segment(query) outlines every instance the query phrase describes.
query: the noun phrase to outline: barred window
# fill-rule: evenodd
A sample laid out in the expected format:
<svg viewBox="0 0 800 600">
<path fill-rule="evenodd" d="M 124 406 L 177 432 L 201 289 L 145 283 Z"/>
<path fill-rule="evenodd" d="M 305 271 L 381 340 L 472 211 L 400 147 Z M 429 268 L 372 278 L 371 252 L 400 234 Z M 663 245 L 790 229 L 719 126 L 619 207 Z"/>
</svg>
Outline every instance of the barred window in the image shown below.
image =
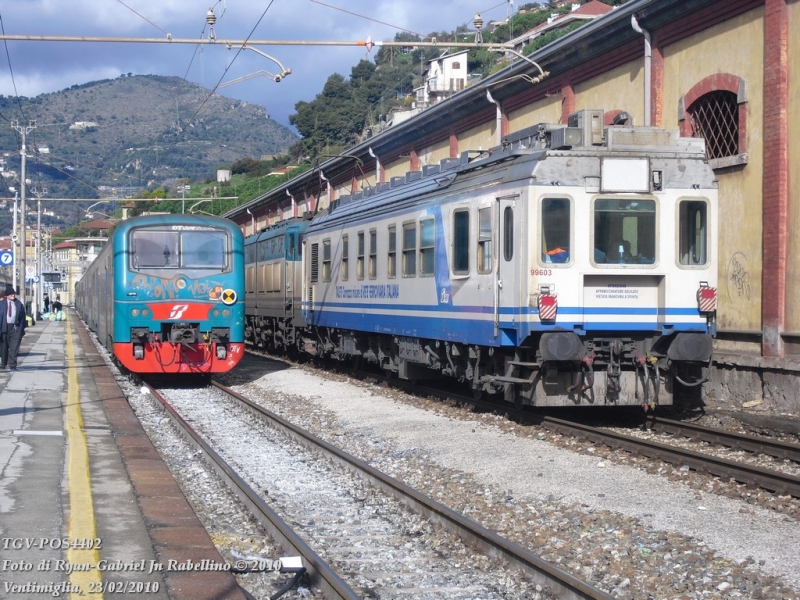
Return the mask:
<svg viewBox="0 0 800 600">
<path fill-rule="evenodd" d="M 739 107 L 736 93 L 724 90 L 717 90 L 705 94 L 699 98 L 688 107 L 687 111 L 691 118 L 692 137 L 703 137 L 706 142 L 706 153 L 709 160 L 718 159 L 740 154 L 739 141 Z"/>
</svg>

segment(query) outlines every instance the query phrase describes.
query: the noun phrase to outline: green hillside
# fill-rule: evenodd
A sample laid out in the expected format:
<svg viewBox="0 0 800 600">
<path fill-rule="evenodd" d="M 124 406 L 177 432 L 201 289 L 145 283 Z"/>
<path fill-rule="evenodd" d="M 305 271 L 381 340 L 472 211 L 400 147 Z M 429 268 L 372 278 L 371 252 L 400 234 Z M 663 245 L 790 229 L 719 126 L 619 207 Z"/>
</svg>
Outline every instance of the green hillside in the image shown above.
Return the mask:
<svg viewBox="0 0 800 600">
<path fill-rule="evenodd" d="M 259 158 L 285 153 L 298 137 L 287 128 L 269 119 L 264 107 L 220 96 L 180 78 L 145 75 L 93 82 L 33 98 L 0 97 L 0 111 L 7 119 L 16 118 L 21 126 L 33 121 L 36 126 L 27 136 L 27 177 L 32 188 L 47 189 L 45 197 L 97 198 L 106 196 L 108 186 L 124 195 L 136 189 L 173 186 L 176 179 L 199 181 L 214 177 L 216 167 L 229 165 L 243 157 Z M 0 130 L 0 151 L 4 153 L 5 169 L 20 172 L 20 134 L 7 123 Z M 12 195 L 4 185 L 1 196 Z"/>
</svg>

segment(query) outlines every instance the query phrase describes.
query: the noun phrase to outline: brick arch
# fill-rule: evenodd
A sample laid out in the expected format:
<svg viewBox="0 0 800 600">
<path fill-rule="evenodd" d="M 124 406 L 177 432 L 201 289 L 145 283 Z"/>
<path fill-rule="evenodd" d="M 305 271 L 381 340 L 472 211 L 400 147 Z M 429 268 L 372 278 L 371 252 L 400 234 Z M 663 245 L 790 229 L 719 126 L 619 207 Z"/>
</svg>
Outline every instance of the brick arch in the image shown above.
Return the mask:
<svg viewBox="0 0 800 600">
<path fill-rule="evenodd" d="M 739 148 L 741 153 L 745 152 L 745 146 L 747 126 L 747 104 L 745 80 L 735 75 L 727 73 L 718 73 L 706 77 L 691 87 L 688 91 L 679 101 L 679 109 L 680 131 L 682 136 L 691 136 L 690 116 L 687 110 L 696 101 L 705 94 L 715 91 L 727 91 L 736 94 L 739 107 Z"/>
</svg>

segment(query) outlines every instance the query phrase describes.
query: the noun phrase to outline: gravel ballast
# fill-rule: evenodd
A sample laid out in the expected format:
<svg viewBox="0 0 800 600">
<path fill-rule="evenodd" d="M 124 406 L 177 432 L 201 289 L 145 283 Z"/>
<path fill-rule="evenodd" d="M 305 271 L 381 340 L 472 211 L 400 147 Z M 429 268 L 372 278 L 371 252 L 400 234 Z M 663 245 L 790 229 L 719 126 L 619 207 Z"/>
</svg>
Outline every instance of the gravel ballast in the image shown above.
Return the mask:
<svg viewBox="0 0 800 600">
<path fill-rule="evenodd" d="M 545 439 L 518 435 L 502 416 L 472 414 L 466 409 L 418 399 L 397 399 L 406 395 L 368 383 L 297 367 L 269 369 L 243 366 L 222 379 L 250 397 L 261 396 L 263 405 L 515 541 L 577 575 L 622 598 L 748 598 L 798 598 L 800 583 L 800 528 L 795 518 L 745 502 L 700 490 L 659 474 L 560 447 Z"/>
</svg>

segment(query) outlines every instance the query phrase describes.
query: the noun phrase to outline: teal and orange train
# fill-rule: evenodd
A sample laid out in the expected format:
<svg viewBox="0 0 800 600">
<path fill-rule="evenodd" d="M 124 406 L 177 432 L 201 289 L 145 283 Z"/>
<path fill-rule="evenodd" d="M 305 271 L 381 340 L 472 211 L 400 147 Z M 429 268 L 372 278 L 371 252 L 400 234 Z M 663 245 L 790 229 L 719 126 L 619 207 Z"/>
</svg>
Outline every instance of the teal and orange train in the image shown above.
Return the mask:
<svg viewBox="0 0 800 600">
<path fill-rule="evenodd" d="M 209 374 L 229 371 L 240 361 L 244 352 L 244 245 L 242 232 L 229 220 L 203 215 L 151 215 L 124 220 L 116 227 L 97 259 L 93 261 L 76 286 L 75 308 L 89 328 L 124 368 L 133 373 Z"/>
</svg>

